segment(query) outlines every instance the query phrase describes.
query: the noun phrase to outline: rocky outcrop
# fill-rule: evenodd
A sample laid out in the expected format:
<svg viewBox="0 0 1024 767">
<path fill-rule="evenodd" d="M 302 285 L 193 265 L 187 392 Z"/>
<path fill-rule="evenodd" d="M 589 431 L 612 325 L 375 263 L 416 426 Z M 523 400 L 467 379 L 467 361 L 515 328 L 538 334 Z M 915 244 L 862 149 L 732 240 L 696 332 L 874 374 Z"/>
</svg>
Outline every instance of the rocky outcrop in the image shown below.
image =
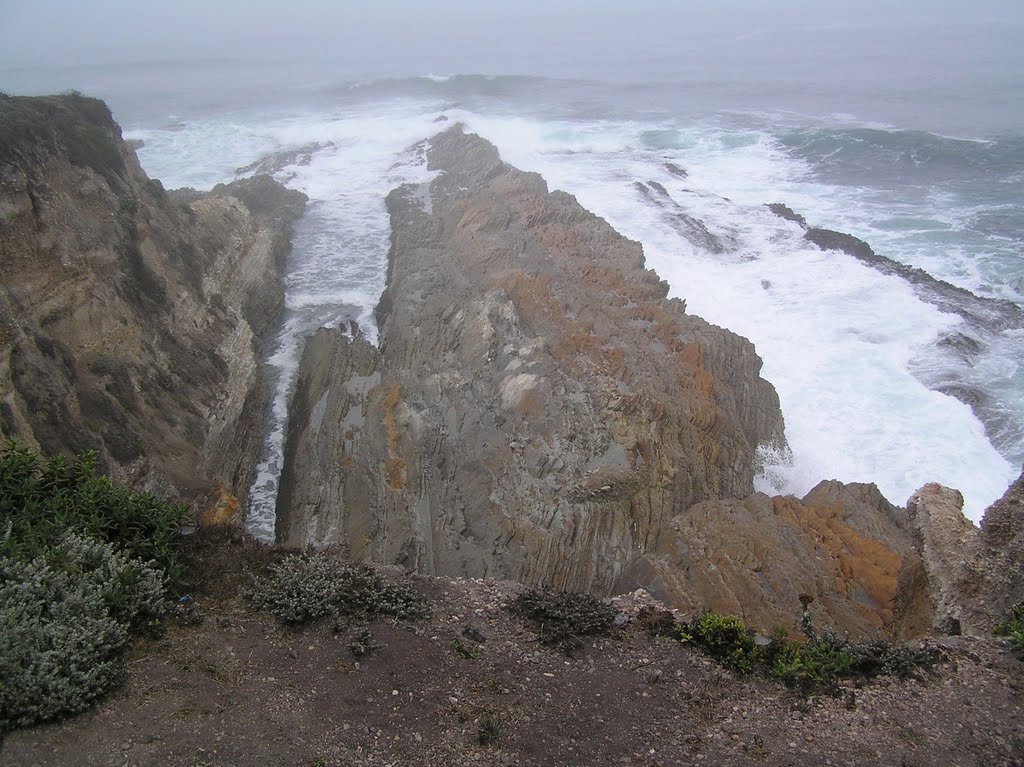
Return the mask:
<svg viewBox="0 0 1024 767">
<path fill-rule="evenodd" d="M 1020 488 L 994 507 L 980 533 L 962 517 L 959 494 L 930 486 L 912 499 L 909 510 L 890 505 L 875 486 L 824 481 L 802 499 L 751 493 L 758 445 L 783 442 L 778 402 L 748 341 L 687 314 L 654 273 L 644 269 L 643 251 L 562 192 L 549 193 L 542 179 L 504 164 L 492 145 L 455 127 L 417 148 L 437 175 L 429 184 L 399 188 L 387 200 L 393 226 L 387 285 L 377 310 L 381 343 L 378 351 L 352 332 L 322 329 L 306 345 L 292 408 L 278 506 L 278 540 L 294 545 L 338 546 L 348 559 L 400 564 L 426 574 L 482 576 L 605 594 L 644 589 L 687 613 L 713 610 L 740 615 L 750 626 L 797 631 L 801 605 L 809 597 L 814 622 L 846 635 L 914 637 L 957 629 L 984 631 L 995 614 L 1020 598 Z"/>
<path fill-rule="evenodd" d="M 1024 472 L 1002 497 L 987 510 L 980 529 L 969 522 L 962 513 L 963 499 L 959 492 L 933 483 L 925 486 L 911 497 L 908 503 L 916 549 L 921 561 L 921 576 L 913 587 L 902 589 L 901 600 L 918 604 L 918 623 L 935 633 L 989 635 L 996 624 L 1008 618 L 1011 608 L 1024 598 Z"/>
<path fill-rule="evenodd" d="M 388 197 L 393 229 L 387 287 L 378 308 L 380 351 L 338 330 L 320 330 L 306 346 L 291 414 L 278 508 L 278 538 L 290 544 L 339 545 L 350 559 L 402 564 L 423 573 L 507 578 L 557 588 L 609 593 L 644 588 L 687 610 L 719 609 L 740 614 L 755 626 L 796 628 L 802 594 L 811 596 L 823 624 L 857 636 L 892 630 L 897 582 L 914 553 L 906 512 L 887 504 L 875 487 L 824 482 L 803 500 L 751 495 L 758 445 L 782 442 L 782 420 L 773 388 L 759 377 L 760 361 L 748 341 L 686 313 L 682 301 L 666 299 L 666 285 L 643 266 L 643 251 L 562 192 L 549 193 L 542 179 L 507 166 L 488 143 L 455 127 L 425 145 L 430 168 L 440 172 L 429 184 L 399 188 Z"/>
<path fill-rule="evenodd" d="M 1024 600 L 1024 469 L 1021 474 L 1001 498 L 988 508 L 981 524 L 980 540 L 986 567 L 985 596 L 993 622 L 1006 621 L 1013 606 Z"/>
<path fill-rule="evenodd" d="M 923 269 L 912 267 L 875 252 L 868 243 L 850 234 L 828 229 L 808 226 L 805 218 L 781 202 L 766 205 L 775 215 L 798 224 L 804 231 L 804 239 L 823 250 L 834 250 L 846 253 L 883 274 L 899 277 L 909 283 L 922 301 L 933 304 L 942 311 L 959 315 L 974 326 L 996 331 L 1024 327 L 1024 309 L 1011 301 L 984 297 L 934 277 Z"/>
<path fill-rule="evenodd" d="M 796 632 L 802 596 L 812 597 L 811 611 L 817 625 L 856 637 L 894 633 L 894 602 L 902 570 L 913 565 L 913 550 L 906 511 L 888 503 L 874 485 L 849 484 L 826 480 L 801 499 L 754 494 L 743 500 L 733 499 L 704 501 L 675 516 L 653 552 L 637 560 L 616 586 L 618 591 L 641 587 L 690 614 L 711 610 L 741 616 L 746 623 L 766 630 L 779 626 Z"/>
<path fill-rule="evenodd" d="M 49 454 L 97 450 L 103 469 L 138 488 L 178 494 L 191 500 L 203 499 L 209 514 L 220 519 L 238 515 L 262 441 L 269 387 L 260 363 L 268 339 L 277 329 L 283 306 L 283 272 L 292 223 L 303 211 L 304 197 L 263 176 L 219 187 L 209 194 L 168 192 L 146 176 L 103 102 L 75 95 L 38 98 L 0 97 L 0 437 L 21 439 Z"/>
<path fill-rule="evenodd" d="M 285 471 L 278 495 L 277 531 L 288 531 L 288 541 L 319 546 L 343 544 L 346 558 L 356 561 L 366 560 L 375 529 L 371 524 L 376 517 L 370 503 L 376 498 L 377 470 L 356 448 L 364 437 L 364 428 L 370 415 L 368 395 L 380 385 L 380 356 L 377 349 L 361 338 L 346 336 L 341 330 L 321 328 L 306 342 L 294 395 L 284 458 Z"/>
</svg>

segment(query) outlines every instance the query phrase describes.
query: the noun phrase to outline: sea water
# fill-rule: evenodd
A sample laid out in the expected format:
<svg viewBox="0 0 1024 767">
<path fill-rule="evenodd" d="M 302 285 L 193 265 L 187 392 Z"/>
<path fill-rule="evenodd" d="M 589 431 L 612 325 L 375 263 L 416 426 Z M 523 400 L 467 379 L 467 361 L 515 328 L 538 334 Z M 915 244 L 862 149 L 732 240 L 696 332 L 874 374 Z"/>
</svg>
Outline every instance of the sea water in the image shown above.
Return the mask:
<svg viewBox="0 0 1024 767">
<path fill-rule="evenodd" d="M 550 187 L 567 191 L 625 235 L 642 243 L 647 259 L 692 312 L 751 339 L 764 362 L 762 374 L 780 393 L 789 451 L 765 454 L 757 489 L 801 495 L 823 478 L 876 483 L 889 500 L 900 505 L 925 482 L 938 481 L 964 493 L 966 514 L 975 521 L 1017 475 L 1024 457 L 1024 331 L 975 326 L 920 299 L 906 281 L 882 274 L 843 253 L 819 250 L 802 239 L 802 228 L 769 212 L 765 203 L 784 202 L 816 226 L 850 232 L 871 244 L 875 251 L 985 297 L 1022 303 L 1024 294 L 1024 132 L 1005 119 L 983 135 L 950 136 L 950 125 L 889 124 L 869 108 L 838 112 L 808 96 L 797 110 L 768 109 L 755 95 L 733 92 L 720 104 L 707 83 L 681 94 L 677 82 L 450 75 L 426 72 L 420 78 L 321 78 L 315 83 L 208 104 L 183 97 L 164 110 L 136 94 L 109 98 L 129 137 L 144 141 L 138 155 L 148 173 L 170 186 L 205 188 L 246 174 L 241 169 L 274 153 L 306 147 L 306 158 L 276 172 L 282 182 L 309 195 L 307 214 L 297 225 L 286 285 L 286 316 L 270 363 L 278 380 L 265 454 L 253 486 L 247 526 L 264 539 L 273 537 L 275 500 L 290 398 L 304 339 L 319 326 L 357 323 L 369 340 L 377 339 L 371 312 L 383 289 L 390 228 L 383 197 L 398 184 L 425 181 L 430 175 L 410 146 L 457 121 L 495 143 L 508 163 L 543 174 Z M 675 211 L 699 220 L 722 247 L 709 248 L 673 225 Z M 980 351 L 966 359 L 939 342 L 953 332 L 978 340 Z M 986 402 L 974 409 L 940 390 L 967 386 Z M 653 202 L 637 185 L 660 184 L 667 198 Z"/>
</svg>

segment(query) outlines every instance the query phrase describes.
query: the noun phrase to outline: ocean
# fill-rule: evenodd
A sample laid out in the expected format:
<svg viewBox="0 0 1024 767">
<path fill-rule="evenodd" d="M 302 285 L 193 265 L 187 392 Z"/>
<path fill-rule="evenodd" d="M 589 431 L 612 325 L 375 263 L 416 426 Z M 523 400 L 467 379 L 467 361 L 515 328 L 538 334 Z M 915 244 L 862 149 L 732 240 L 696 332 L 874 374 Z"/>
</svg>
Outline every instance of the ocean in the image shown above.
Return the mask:
<svg viewBox="0 0 1024 767">
<path fill-rule="evenodd" d="M 648 262 L 695 314 L 752 339 L 782 402 L 789 452 L 766 452 L 757 490 L 802 495 L 822 479 L 876 483 L 890 501 L 901 506 L 925 482 L 939 482 L 962 491 L 967 516 L 975 521 L 1019 473 L 1024 459 L 1024 325 L 1011 319 L 1024 303 L 1024 94 L 1017 78 L 1006 76 L 990 89 L 976 87 L 988 69 L 928 88 L 878 72 L 810 81 L 778 72 L 745 77 L 741 61 L 713 74 L 675 70 L 653 50 L 644 66 L 584 76 L 486 75 L 423 71 L 419 76 L 354 76 L 281 65 L 261 68 L 241 60 L 153 61 L 126 73 L 110 64 L 75 73 L 74 87 L 106 97 L 147 172 L 167 186 L 203 189 L 247 174 L 268 157 L 278 179 L 310 196 L 307 214 L 298 224 L 287 279 L 287 315 L 271 361 L 279 380 L 265 456 L 254 485 L 247 524 L 258 536 L 271 538 L 289 396 L 304 338 L 317 327 L 356 321 L 371 340 L 376 337 L 372 310 L 384 286 L 389 227 L 383 199 L 394 186 L 431 178 L 411 146 L 458 121 L 496 144 L 506 162 L 539 174 L 643 246 Z M 1003 320 L 960 314 L 901 277 L 885 274 L 843 252 L 820 250 L 805 239 L 800 225 L 771 213 L 768 203 L 784 203 L 814 226 L 851 233 L 880 254 L 991 301 Z M 40 91 L 61 73 L 0 69 L 22 91 Z"/>
</svg>

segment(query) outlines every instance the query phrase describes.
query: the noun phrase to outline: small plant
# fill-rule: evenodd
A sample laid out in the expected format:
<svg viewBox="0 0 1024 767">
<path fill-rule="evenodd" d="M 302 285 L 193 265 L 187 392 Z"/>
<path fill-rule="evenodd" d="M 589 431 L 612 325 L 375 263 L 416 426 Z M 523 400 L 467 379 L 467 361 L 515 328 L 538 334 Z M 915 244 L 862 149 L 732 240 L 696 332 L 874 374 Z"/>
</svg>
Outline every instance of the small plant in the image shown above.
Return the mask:
<svg viewBox="0 0 1024 767">
<path fill-rule="evenodd" d="M 656 609 L 649 606 L 644 606 L 637 613 L 632 623 L 637 629 L 645 631 L 650 637 L 678 637 L 678 625 L 674 614 L 668 610 Z"/>
<path fill-rule="evenodd" d="M 770 676 L 783 682 L 788 686 L 806 688 L 833 682 L 841 678 L 851 676 L 855 660 L 845 649 L 844 644 L 830 634 L 822 637 L 815 637 L 804 643 L 792 641 L 774 641 L 763 649 L 763 662 Z"/>
<path fill-rule="evenodd" d="M 569 654 L 580 645 L 580 637 L 611 634 L 616 613 L 609 603 L 584 593 L 558 593 L 537 589 L 529 589 L 519 594 L 508 606 L 510 610 L 528 621 L 544 644 L 559 647 Z"/>
<path fill-rule="evenodd" d="M 1018 658 L 1024 660 L 1024 600 L 1012 607 L 1010 618 L 1006 621 L 997 625 L 994 631 L 995 635 L 1009 638 L 1014 652 Z"/>
<path fill-rule="evenodd" d="M 466 642 L 459 636 L 455 635 L 451 641 L 451 647 L 454 654 L 465 660 L 476 660 L 478 657 L 478 652 L 473 646 Z"/>
<path fill-rule="evenodd" d="M 368 626 L 357 629 L 355 635 L 349 645 L 349 649 L 353 656 L 357 658 L 361 658 L 369 655 L 385 647 L 387 645 L 375 641 Z"/>
<path fill-rule="evenodd" d="M 386 615 L 407 619 L 419 619 L 429 617 L 429 607 L 408 585 L 392 583 L 370 567 L 345 564 L 321 552 L 305 555 L 291 555 L 273 568 L 270 576 L 259 581 L 248 597 L 254 608 L 268 611 L 281 622 L 295 626 L 307 624 L 326 617 L 364 619 L 369 620 Z"/>
<path fill-rule="evenodd" d="M 738 618 L 709 612 L 699 616 L 694 621 L 676 627 L 677 638 L 683 643 L 697 646 L 722 665 L 740 673 L 761 672 L 790 686 L 807 690 L 833 684 L 842 679 L 862 678 L 867 679 L 882 675 L 905 677 L 920 669 L 931 667 L 942 656 L 939 651 L 926 645 L 920 647 L 881 640 L 850 642 L 840 639 L 829 629 L 818 633 L 813 626 L 808 609 L 811 599 L 801 598 L 802 607 L 801 626 L 807 638 L 804 642 L 787 640 L 783 628 L 773 630 L 771 639 L 758 639 Z"/>
<path fill-rule="evenodd" d="M 163 612 L 164 576 L 157 568 L 119 552 L 110 544 L 68 532 L 43 555 L 26 562 L 0 556 L 0 680 L 0 731 L 74 714 L 84 710 L 119 682 L 121 674 L 119 655 L 128 640 L 131 630 Z"/>
<path fill-rule="evenodd" d="M 479 727 L 477 733 L 477 741 L 479 745 L 486 747 L 495 743 L 501 738 L 501 727 L 500 722 L 494 712 L 488 709 L 484 711 L 479 720 Z"/>
<path fill-rule="evenodd" d="M 753 634 L 737 617 L 708 612 L 701 615 L 689 625 L 687 632 L 690 641 L 698 645 L 709 655 L 722 665 L 741 673 L 749 673 L 754 667 L 756 645 Z"/>
</svg>

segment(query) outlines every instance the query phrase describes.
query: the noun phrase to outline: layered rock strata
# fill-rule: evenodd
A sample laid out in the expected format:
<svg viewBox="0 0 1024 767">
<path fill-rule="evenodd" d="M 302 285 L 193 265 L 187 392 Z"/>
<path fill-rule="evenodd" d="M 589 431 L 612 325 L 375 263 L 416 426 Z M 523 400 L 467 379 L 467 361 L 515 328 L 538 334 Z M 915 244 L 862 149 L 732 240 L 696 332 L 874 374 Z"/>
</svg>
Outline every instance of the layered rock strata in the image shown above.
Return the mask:
<svg viewBox="0 0 1024 767">
<path fill-rule="evenodd" d="M 783 442 L 782 421 L 775 390 L 758 376 L 761 363 L 749 341 L 686 314 L 681 301 L 666 299 L 667 285 L 644 266 L 642 250 L 562 192 L 549 193 L 542 178 L 504 165 L 493 146 L 456 128 L 435 138 L 428 148 L 429 167 L 441 173 L 428 185 L 399 188 L 388 197 L 393 229 L 387 287 L 378 309 L 382 353 L 376 369 L 381 381 L 368 391 L 358 420 L 345 409 L 352 398 L 304 392 L 311 367 L 322 365 L 325 354 L 339 360 L 329 386 L 344 386 L 351 353 L 366 354 L 363 342 L 335 340 L 340 349 L 324 353 L 322 337 L 306 353 L 292 424 L 279 516 L 280 538 L 291 543 L 305 543 L 314 517 L 318 534 L 330 527 L 354 556 L 403 563 L 429 573 L 487 575 L 607 592 L 636 553 L 650 549 L 673 514 L 702 499 L 745 495 L 751 491 L 758 445 Z M 322 487 L 321 478 L 294 472 L 302 453 L 344 447 L 330 466 L 358 465 L 368 478 L 360 540 L 340 535 L 353 506 Z M 319 418 L 318 403 L 336 401 L 344 408 L 324 415 L 327 446 L 308 437 Z M 330 435 L 331 429 L 356 420 L 348 442 Z"/>
<path fill-rule="evenodd" d="M 220 518 L 236 514 L 244 500 L 261 445 L 270 386 L 260 361 L 280 321 L 283 304 L 283 276 L 292 223 L 302 212 L 306 198 L 263 176 L 216 188 L 209 194 L 167 192 L 144 172 L 103 102 L 71 95 L 39 98 L 0 98 L 0 438 L 17 438 L 53 455 L 97 450 L 103 470 L 135 487 L 173 493 L 208 505 Z"/>
<path fill-rule="evenodd" d="M 918 589 L 917 621 L 920 629 L 939 634 L 956 633 L 987 635 L 1000 622 L 1007 619 L 1014 604 L 1024 599 L 1024 472 L 986 512 L 979 530 L 962 514 L 963 498 L 958 491 L 933 483 L 926 485 L 911 497 L 908 503 L 916 548 L 921 558 L 920 580 L 923 587 Z"/>
<path fill-rule="evenodd" d="M 893 630 L 897 588 L 903 571 L 916 560 L 906 511 L 889 505 L 873 486 L 821 485 L 801 500 L 752 494 L 759 445 L 783 445 L 783 423 L 774 389 L 758 375 L 761 363 L 749 341 L 686 313 L 682 301 L 666 298 L 667 285 L 645 267 L 642 250 L 562 192 L 549 192 L 542 178 L 503 164 L 493 146 L 455 127 L 424 146 L 435 179 L 428 184 L 399 188 L 387 198 L 393 229 L 387 287 L 379 306 L 380 350 L 339 330 L 320 330 L 306 346 L 291 416 L 278 508 L 278 539 L 294 545 L 338 545 L 350 559 L 403 564 L 424 573 L 494 577 L 604 594 L 644 587 L 689 612 L 713 608 L 740 614 L 756 626 L 796 628 L 802 594 L 810 595 L 823 623 L 858 636 Z"/>
</svg>

